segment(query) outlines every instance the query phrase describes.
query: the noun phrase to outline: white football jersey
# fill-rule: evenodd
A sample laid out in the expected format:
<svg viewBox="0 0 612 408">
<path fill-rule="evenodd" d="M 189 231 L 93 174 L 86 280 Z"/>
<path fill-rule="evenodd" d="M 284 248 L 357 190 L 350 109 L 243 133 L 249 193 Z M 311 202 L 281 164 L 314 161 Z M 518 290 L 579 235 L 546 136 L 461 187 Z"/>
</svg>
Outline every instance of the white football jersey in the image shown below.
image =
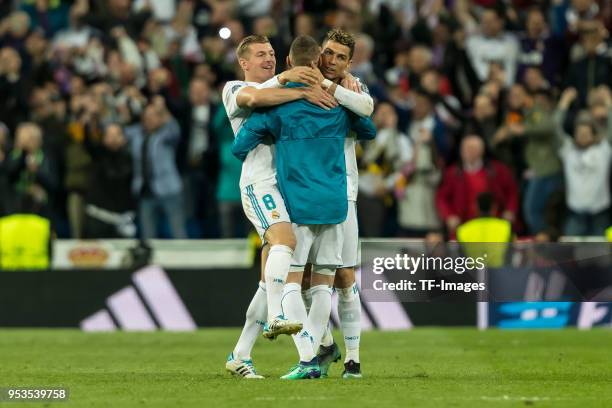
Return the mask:
<svg viewBox="0 0 612 408">
<path fill-rule="evenodd" d="M 261 143 L 250 152 L 243 163 L 240 181 L 240 190 L 254 183 L 267 182 L 276 183 L 276 174 L 274 158 L 274 146 L 270 144 L 265 144 Z M 235 81 L 228 81 L 224 87 L 222 93 L 223 102 L 235 136 L 242 126 L 250 116 L 252 110 L 238 106 L 236 99 L 239 92 L 242 88 L 261 85 L 255 82 Z"/>
</svg>

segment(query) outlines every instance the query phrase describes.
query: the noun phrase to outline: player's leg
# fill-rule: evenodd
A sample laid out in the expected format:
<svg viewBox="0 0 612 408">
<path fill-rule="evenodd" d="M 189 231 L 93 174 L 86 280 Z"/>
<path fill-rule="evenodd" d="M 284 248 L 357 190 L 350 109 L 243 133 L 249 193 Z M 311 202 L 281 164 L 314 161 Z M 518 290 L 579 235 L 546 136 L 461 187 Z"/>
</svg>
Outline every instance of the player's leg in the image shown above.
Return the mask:
<svg viewBox="0 0 612 408">
<path fill-rule="evenodd" d="M 293 334 L 302 329 L 302 322 L 288 319 L 282 312 L 281 299 L 282 301 L 283 291 L 288 275 L 296 240 L 290 223 L 286 222 L 282 222 L 271 225 L 265 233 L 266 240 L 270 245 L 270 253 L 264 269 L 264 274 L 267 290 L 267 300 L 268 306 L 267 323 L 264 329 L 264 336 L 270 339 L 274 339 L 280 334 Z"/>
<path fill-rule="evenodd" d="M 310 310 L 308 314 L 308 322 L 312 332 L 313 342 L 313 347 L 316 351 L 318 349 L 325 331 L 328 326 L 331 310 L 331 303 L 332 287 L 334 280 L 335 270 L 335 266 L 318 266 L 314 265 L 311 276 L 311 286 L 310 290 L 311 304 Z"/>
<path fill-rule="evenodd" d="M 337 269 L 334 285 L 338 296 L 338 314 L 340 318 L 340 324 L 346 348 L 346 353 L 344 367 L 343 378 L 360 378 L 361 376 L 359 353 L 361 330 L 361 303 L 359 294 L 355 279 L 355 268 L 342 268 Z"/>
<path fill-rule="evenodd" d="M 303 322 L 304 326 L 302 330 L 292 336 L 299 355 L 299 363 L 290 369 L 288 373 L 280 378 L 287 379 L 295 379 L 318 378 L 320 374 L 315 352 L 312 343 L 311 331 L 307 321 L 308 319 L 305 305 L 302 298 L 302 289 L 301 284 L 304 273 L 304 266 L 308 257 L 308 253 L 313 239 L 313 235 L 309 226 L 294 226 L 295 234 L 297 238 L 297 245 L 294 254 L 290 271 L 283 292 L 282 305 L 283 313 L 288 319 Z"/>
<path fill-rule="evenodd" d="M 255 293 L 248 307 L 246 314 L 245 323 L 237 343 L 233 351 L 229 356 L 226 363 L 226 369 L 233 374 L 241 376 L 245 378 L 264 378 L 261 376 L 257 375 L 251 359 L 251 351 L 267 319 L 267 300 L 264 273 L 264 266 L 266 263 L 269 251 L 269 245 L 264 244 L 261 256 L 261 273 L 257 291 Z M 265 230 L 261 218 L 257 216 L 245 189 L 242 193 L 242 201 L 245 214 L 255 228 L 258 234 L 262 237 Z"/>
<path fill-rule="evenodd" d="M 247 378 L 265 378 L 256 373 L 251 357 L 251 352 L 254 345 L 262 330 L 267 314 L 267 301 L 265 284 L 263 274 L 263 270 L 269 250 L 269 246 L 265 244 L 262 249 L 261 262 L 261 273 L 257 291 L 255 293 L 247 309 L 245 321 L 241 334 L 233 351 L 228 357 L 226 364 L 226 370 L 234 374 Z"/>
<path fill-rule="evenodd" d="M 303 328 L 301 322 L 287 320 L 282 314 L 281 301 L 284 285 L 287 278 L 296 241 L 284 202 L 276 184 L 266 183 L 260 183 L 246 187 L 246 193 L 254 212 L 259 218 L 265 231 L 264 236 L 265 240 L 270 246 L 269 254 L 264 269 L 264 274 L 268 307 L 267 322 L 264 328 L 264 338 L 274 339 L 280 334 L 294 334 Z"/>
<path fill-rule="evenodd" d="M 350 366 L 352 370 L 356 363 L 359 367 L 359 349 L 361 313 L 361 305 L 355 282 L 355 271 L 354 266 L 358 264 L 358 227 L 355 201 L 349 201 L 347 217 L 344 223 L 344 236 L 342 252 L 343 267 L 337 269 L 334 284 L 335 290 L 338 296 L 338 313 L 347 351 L 345 367 L 351 361 Z M 322 373 L 326 375 L 332 362 L 338 361 L 341 357 L 340 349 L 334 340 L 328 327 L 323 337 L 318 353 Z"/>
</svg>

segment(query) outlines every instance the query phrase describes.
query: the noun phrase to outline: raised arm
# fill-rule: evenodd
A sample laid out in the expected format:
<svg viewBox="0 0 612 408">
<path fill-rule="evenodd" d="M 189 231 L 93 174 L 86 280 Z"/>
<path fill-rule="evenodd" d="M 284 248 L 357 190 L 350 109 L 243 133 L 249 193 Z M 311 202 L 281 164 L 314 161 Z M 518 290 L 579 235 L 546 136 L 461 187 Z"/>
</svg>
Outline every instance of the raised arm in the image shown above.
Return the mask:
<svg viewBox="0 0 612 408">
<path fill-rule="evenodd" d="M 558 105 L 553 115 L 553 119 L 555 130 L 557 147 L 561 148 L 565 143 L 569 143 L 571 136 L 566 133 L 563 127 L 567 112 L 572 103 L 577 96 L 577 90 L 574 88 L 567 88 L 562 94 Z"/>
<path fill-rule="evenodd" d="M 240 129 L 234 140 L 232 147 L 232 154 L 242 161 L 244 161 L 249 152 L 262 142 L 266 136 L 272 135 L 272 130 L 270 126 L 270 120 L 267 112 L 254 112 Z"/>
</svg>

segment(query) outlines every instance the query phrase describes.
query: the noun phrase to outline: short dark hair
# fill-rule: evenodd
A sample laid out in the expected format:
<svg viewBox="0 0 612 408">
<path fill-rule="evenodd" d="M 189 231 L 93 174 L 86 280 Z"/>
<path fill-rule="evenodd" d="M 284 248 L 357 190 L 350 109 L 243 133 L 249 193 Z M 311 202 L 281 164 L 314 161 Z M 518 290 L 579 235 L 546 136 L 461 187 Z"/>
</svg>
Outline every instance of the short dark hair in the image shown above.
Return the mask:
<svg viewBox="0 0 612 408">
<path fill-rule="evenodd" d="M 307 66 L 314 62 L 316 63 L 320 55 L 320 48 L 317 42 L 310 36 L 306 35 L 302 35 L 295 38 L 291 45 L 289 54 L 291 62 L 294 66 Z"/>
<path fill-rule="evenodd" d="M 353 35 L 341 29 L 337 28 L 329 31 L 325 36 L 324 43 L 328 41 L 333 41 L 348 47 L 350 51 L 349 52 L 349 59 L 352 59 L 355 47 L 355 40 Z"/>
<path fill-rule="evenodd" d="M 250 35 L 242 39 L 236 49 L 236 54 L 238 58 L 244 58 L 249 51 L 249 46 L 252 44 L 265 44 L 270 42 L 266 36 L 260 35 Z"/>
</svg>

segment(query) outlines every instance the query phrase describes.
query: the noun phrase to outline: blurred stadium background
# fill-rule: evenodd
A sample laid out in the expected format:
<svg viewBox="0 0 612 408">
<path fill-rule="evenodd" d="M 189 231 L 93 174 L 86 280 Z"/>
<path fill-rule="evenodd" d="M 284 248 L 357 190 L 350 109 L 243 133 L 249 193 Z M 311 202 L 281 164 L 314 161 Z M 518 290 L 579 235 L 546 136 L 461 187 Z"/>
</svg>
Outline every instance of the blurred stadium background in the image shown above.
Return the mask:
<svg viewBox="0 0 612 408">
<path fill-rule="evenodd" d="M 259 275 L 258 245 L 242 213 L 238 184 L 242 164 L 229 153 L 233 137 L 219 94 L 226 81 L 242 78 L 233 49 L 246 34 L 267 35 L 276 51 L 278 72 L 282 71 L 291 39 L 302 33 L 321 39 L 328 29 L 338 26 L 354 34 L 357 41 L 350 72 L 367 85 L 377 104 L 373 117 L 381 137 L 359 149 L 360 176 L 359 217 L 361 237 L 438 242 L 455 238 L 457 226 L 477 217 L 477 193 L 492 193 L 495 216 L 511 222 L 514 235 L 527 242 L 605 241 L 610 222 L 610 170 L 612 130 L 612 50 L 608 33 L 612 25 L 612 2 L 603 0 L 0 0 L 0 327 L 75 328 L 86 331 L 190 331 L 200 328 L 240 326 Z M 610 370 L 596 364 L 610 358 L 603 331 L 593 331 L 589 340 L 572 330 L 553 335 L 545 333 L 485 334 L 470 330 L 431 329 L 410 340 L 401 333 L 373 333 L 363 336 L 372 358 L 409 361 L 407 371 L 393 371 L 379 361 L 372 363 L 373 392 L 378 378 L 396 379 L 400 387 L 421 384 L 416 403 L 433 406 L 505 403 L 524 404 L 573 405 L 572 393 L 538 401 L 539 390 L 524 382 L 510 389 L 489 378 L 496 357 L 518 345 L 537 352 L 526 357 L 552 374 L 552 386 L 590 384 L 594 395 L 606 396 L 601 379 L 610 380 Z M 76 331 L 2 331 L 0 343 L 11 357 L 0 378 L 16 384 L 71 383 L 93 370 L 88 390 L 98 381 L 121 395 L 120 381 L 138 368 L 137 349 L 148 350 L 142 358 L 155 358 L 155 346 L 185 348 L 206 360 L 200 367 L 188 355 L 162 357 L 161 372 L 173 373 L 175 360 L 184 364 L 183 383 L 220 385 L 215 402 L 223 401 L 220 371 L 238 331 L 210 329 L 185 337 L 121 337 L 84 338 Z M 443 326 L 541 328 L 611 326 L 612 304 L 563 302 L 495 305 L 375 302 L 363 298 L 363 330 L 407 330 L 417 326 Z M 150 181 L 160 187 L 143 195 L 137 169 L 163 162 L 157 157 L 147 163 L 129 148 L 132 140 L 176 120 L 175 145 L 163 153 L 170 156 L 167 179 Z M 429 376 L 444 376 L 436 362 L 449 367 L 448 377 L 463 375 L 459 362 L 464 357 L 478 368 L 466 377 L 495 391 L 489 396 L 427 399 L 436 386 L 423 384 Z M 546 366 L 546 344 L 580 362 L 566 369 Z M 271 345 L 262 346 L 264 368 L 289 353 L 288 341 L 279 355 Z M 412 363 L 429 345 L 448 351 L 421 366 Z M 509 379 L 518 379 L 524 366 L 508 367 L 523 355 L 510 351 L 504 359 Z M 460 351 L 482 340 L 485 354 L 462 357 Z M 271 402 L 257 397 L 264 388 L 246 390 L 257 406 Z M 578 373 L 596 366 L 602 370 L 599 380 Z M 159 403 L 159 392 L 153 400 L 121 400 L 117 403 Z M 587 396 L 588 387 L 578 395 L 591 405 L 601 402 Z M 306 396 L 289 401 L 297 405 L 313 402 Z M 57 351 L 58 358 L 43 357 L 45 349 Z M 366 395 L 344 390 L 348 400 Z M 153 385 L 166 380 L 151 374 Z M 114 366 L 124 373 L 111 379 Z M 467 384 L 446 384 L 455 391 Z M 377 355 L 383 344 L 395 346 Z M 89 353 L 89 340 L 99 351 Z M 391 406 L 400 397 L 381 402 Z M 57 365 L 48 372 L 42 365 Z M 212 370 L 212 377 L 197 377 Z"/>
</svg>

